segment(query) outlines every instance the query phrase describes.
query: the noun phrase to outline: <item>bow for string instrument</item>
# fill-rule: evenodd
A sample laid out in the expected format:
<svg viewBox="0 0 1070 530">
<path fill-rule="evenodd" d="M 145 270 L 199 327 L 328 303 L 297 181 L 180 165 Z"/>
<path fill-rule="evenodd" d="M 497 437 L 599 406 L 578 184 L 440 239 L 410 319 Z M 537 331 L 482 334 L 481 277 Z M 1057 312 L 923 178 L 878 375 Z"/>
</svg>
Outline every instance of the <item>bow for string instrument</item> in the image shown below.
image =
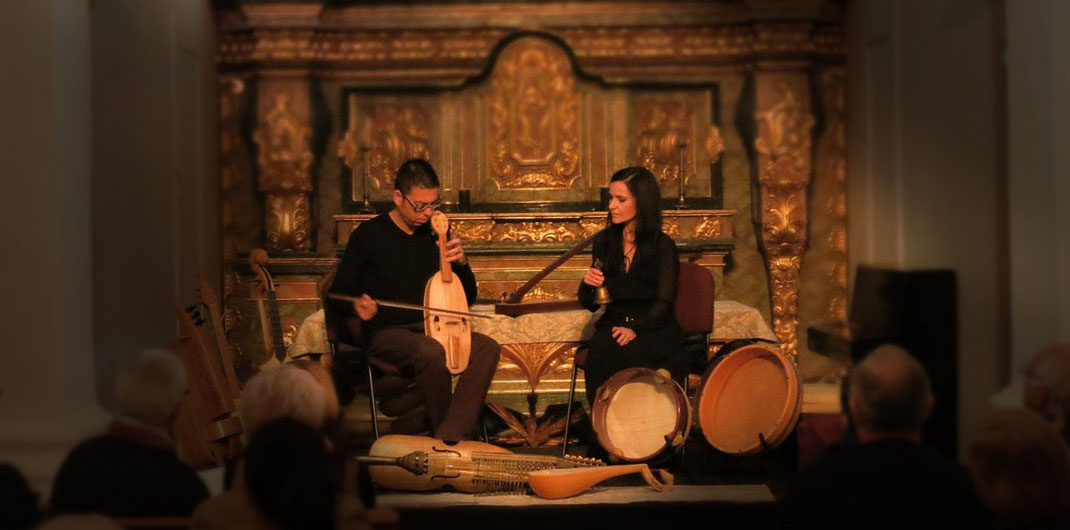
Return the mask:
<svg viewBox="0 0 1070 530">
<path fill-rule="evenodd" d="M 504 302 L 495 304 L 495 313 L 515 317 L 531 313 L 549 312 L 582 309 L 582 305 L 576 300 L 562 300 L 531 302 L 522 302 L 524 296 L 539 282 L 560 266 L 577 254 L 592 244 L 599 231 L 582 240 L 564 254 L 548 265 L 524 284 L 516 291 L 507 297 Z"/>
</svg>

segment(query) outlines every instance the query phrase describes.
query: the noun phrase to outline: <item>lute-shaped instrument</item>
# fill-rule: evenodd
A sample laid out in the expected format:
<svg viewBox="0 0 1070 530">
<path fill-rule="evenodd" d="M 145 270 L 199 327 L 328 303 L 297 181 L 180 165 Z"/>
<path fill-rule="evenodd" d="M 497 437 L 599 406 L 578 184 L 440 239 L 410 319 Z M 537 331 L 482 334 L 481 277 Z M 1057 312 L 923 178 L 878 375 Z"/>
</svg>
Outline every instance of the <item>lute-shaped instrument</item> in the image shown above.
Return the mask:
<svg viewBox="0 0 1070 530">
<path fill-rule="evenodd" d="M 435 211 L 430 219 L 431 225 L 439 240 L 439 256 L 440 270 L 425 283 L 424 306 L 443 309 L 454 312 L 466 312 L 469 308 L 463 285 L 453 274 L 451 265 L 446 259 L 447 237 L 449 230 L 449 221 L 443 212 Z M 425 334 L 443 345 L 446 358 L 446 366 L 451 374 L 459 374 L 467 367 L 471 348 L 471 324 L 468 317 L 438 312 L 428 312 L 425 318 Z"/>
</svg>

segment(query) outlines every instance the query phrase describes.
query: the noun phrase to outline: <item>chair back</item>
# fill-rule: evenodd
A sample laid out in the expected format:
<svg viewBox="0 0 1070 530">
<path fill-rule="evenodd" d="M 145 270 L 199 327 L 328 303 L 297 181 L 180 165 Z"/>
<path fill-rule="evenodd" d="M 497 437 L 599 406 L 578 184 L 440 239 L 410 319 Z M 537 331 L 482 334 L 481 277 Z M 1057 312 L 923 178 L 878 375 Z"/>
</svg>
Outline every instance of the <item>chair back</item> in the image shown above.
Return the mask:
<svg viewBox="0 0 1070 530">
<path fill-rule="evenodd" d="M 676 317 L 685 335 L 709 335 L 713 329 L 715 286 L 714 279 L 711 273 L 703 266 L 688 262 L 680 262 L 675 302 L 674 307 Z"/>
<path fill-rule="evenodd" d="M 323 281 L 320 287 L 321 304 L 325 311 L 324 320 L 327 338 L 329 343 L 341 343 L 356 347 L 361 333 L 360 322 L 358 318 L 350 318 L 345 315 L 340 315 L 331 310 L 326 295 L 332 287 L 335 274 L 331 272 Z"/>
</svg>

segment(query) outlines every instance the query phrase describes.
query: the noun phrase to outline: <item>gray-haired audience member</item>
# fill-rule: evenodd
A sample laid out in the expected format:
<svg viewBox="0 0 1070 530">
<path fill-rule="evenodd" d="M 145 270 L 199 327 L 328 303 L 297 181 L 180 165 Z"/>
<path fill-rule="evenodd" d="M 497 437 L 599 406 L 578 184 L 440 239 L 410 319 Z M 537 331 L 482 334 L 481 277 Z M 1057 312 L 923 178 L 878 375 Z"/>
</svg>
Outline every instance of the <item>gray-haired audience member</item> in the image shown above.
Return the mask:
<svg viewBox="0 0 1070 530">
<path fill-rule="evenodd" d="M 310 361 L 299 361 L 261 372 L 249 379 L 243 391 L 239 408 L 247 441 L 259 427 L 270 420 L 281 418 L 297 419 L 321 432 L 337 420 L 340 409 L 336 393 L 329 375 L 323 367 Z"/>
<path fill-rule="evenodd" d="M 112 386 L 115 417 L 104 434 L 87 440 L 74 448 L 61 465 L 54 484 L 49 506 L 50 513 L 101 513 L 115 517 L 187 516 L 209 493 L 197 475 L 177 457 L 171 433 L 181 400 L 186 391 L 186 373 L 183 364 L 172 351 L 159 349 L 148 349 L 140 352 L 121 366 Z"/>
<path fill-rule="evenodd" d="M 849 378 L 848 403 L 859 437 L 859 444 L 843 444 L 827 449 L 796 477 L 786 495 L 781 499 L 779 518 L 783 528 L 865 528 L 869 529 L 932 528 L 990 528 L 989 517 L 977 495 L 967 470 L 920 443 L 922 428 L 932 408 L 933 400 L 928 377 L 923 367 L 904 350 L 887 344 L 876 349 L 855 366 Z"/>
<path fill-rule="evenodd" d="M 194 530 L 229 530 L 290 528 L 289 523 L 283 524 L 286 514 L 277 510 L 287 510 L 286 502 L 270 500 L 264 501 L 259 509 L 251 502 L 259 493 L 261 499 L 292 494 L 295 499 L 308 500 L 309 491 L 302 491 L 299 478 L 308 478 L 302 471 L 315 474 L 313 469 L 293 469 L 294 465 L 304 465 L 308 458 L 333 449 L 329 439 L 330 430 L 339 417 L 339 403 L 330 375 L 321 365 L 303 359 L 258 373 L 246 383 L 239 407 L 246 439 L 250 443 L 243 458 L 234 464 L 235 481 L 228 490 L 201 503 L 191 517 L 190 528 Z M 304 436 L 313 431 L 318 437 L 317 454 L 294 455 L 286 462 L 279 462 L 280 469 L 264 468 L 264 459 L 258 460 L 261 467 L 251 470 L 247 468 L 249 452 L 253 450 L 253 457 L 275 450 L 273 435 L 259 435 L 261 429 L 271 425 L 283 425 L 282 430 L 303 430 L 298 425 L 304 426 Z M 357 500 L 357 492 L 346 489 L 354 484 L 349 479 L 343 484 L 339 499 L 305 511 L 328 517 L 322 521 L 306 520 L 306 528 L 315 528 L 332 521 L 338 529 L 364 529 L 369 527 L 366 512 Z M 245 479 L 249 476 L 261 477 L 276 471 L 283 473 L 294 472 L 293 479 L 284 484 L 248 484 Z"/>
</svg>

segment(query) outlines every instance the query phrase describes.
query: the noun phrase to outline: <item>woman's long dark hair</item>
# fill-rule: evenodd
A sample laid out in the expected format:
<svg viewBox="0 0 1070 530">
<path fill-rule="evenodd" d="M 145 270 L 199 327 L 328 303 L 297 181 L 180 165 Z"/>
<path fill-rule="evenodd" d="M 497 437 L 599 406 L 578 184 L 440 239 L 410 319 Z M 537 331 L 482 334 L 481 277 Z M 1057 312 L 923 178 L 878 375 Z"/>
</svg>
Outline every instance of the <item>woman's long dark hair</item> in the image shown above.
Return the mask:
<svg viewBox="0 0 1070 530">
<path fill-rule="evenodd" d="M 655 176 L 646 168 L 639 166 L 632 166 L 620 170 L 612 175 L 610 182 L 624 182 L 636 203 L 636 241 L 641 246 L 654 241 L 662 226 L 662 222 L 660 202 L 660 193 Z M 608 218 L 612 227 L 611 216 L 607 213 Z"/>
</svg>

